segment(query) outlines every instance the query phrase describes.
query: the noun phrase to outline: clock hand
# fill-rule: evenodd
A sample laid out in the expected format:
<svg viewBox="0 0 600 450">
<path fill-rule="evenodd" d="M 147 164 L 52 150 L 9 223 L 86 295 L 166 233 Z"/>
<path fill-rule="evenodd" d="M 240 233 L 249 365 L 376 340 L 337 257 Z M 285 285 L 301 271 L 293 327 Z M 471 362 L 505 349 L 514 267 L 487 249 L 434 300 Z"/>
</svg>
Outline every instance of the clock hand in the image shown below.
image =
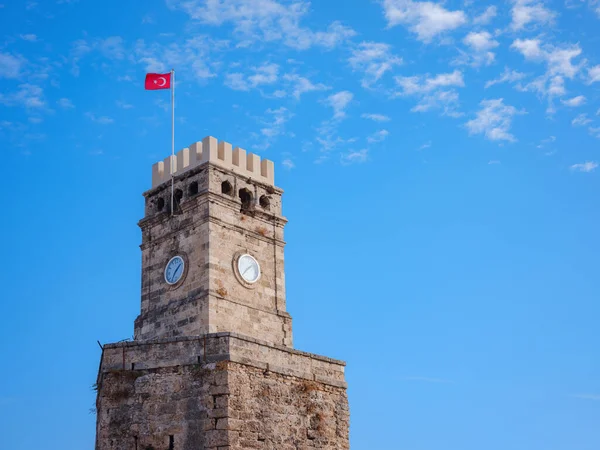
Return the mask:
<svg viewBox="0 0 600 450">
<path fill-rule="evenodd" d="M 177 273 L 178 275 L 179 269 L 181 269 L 182 265 L 180 264 L 175 271 L 173 275 L 173 277 L 176 277 Z"/>
<path fill-rule="evenodd" d="M 245 275 L 245 274 L 248 270 L 252 268 L 252 266 L 248 266 L 242 273 L 242 276 Z"/>
</svg>

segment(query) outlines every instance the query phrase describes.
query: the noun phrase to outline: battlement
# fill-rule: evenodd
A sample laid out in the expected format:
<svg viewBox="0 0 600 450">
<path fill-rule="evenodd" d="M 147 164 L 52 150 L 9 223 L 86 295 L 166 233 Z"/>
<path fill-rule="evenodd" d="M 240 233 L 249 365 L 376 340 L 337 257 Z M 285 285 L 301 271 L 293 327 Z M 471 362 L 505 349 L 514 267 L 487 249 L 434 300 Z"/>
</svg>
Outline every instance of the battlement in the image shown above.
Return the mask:
<svg viewBox="0 0 600 450">
<path fill-rule="evenodd" d="M 170 156 L 161 161 L 154 164 L 152 170 L 152 188 L 170 180 L 171 174 L 179 175 L 207 161 L 266 184 L 274 185 L 274 162 L 264 159 L 239 147 L 233 149 L 230 143 L 223 141 L 218 142 L 216 138 L 207 135 L 201 142 L 197 142 L 179 151 L 174 156 Z"/>
</svg>

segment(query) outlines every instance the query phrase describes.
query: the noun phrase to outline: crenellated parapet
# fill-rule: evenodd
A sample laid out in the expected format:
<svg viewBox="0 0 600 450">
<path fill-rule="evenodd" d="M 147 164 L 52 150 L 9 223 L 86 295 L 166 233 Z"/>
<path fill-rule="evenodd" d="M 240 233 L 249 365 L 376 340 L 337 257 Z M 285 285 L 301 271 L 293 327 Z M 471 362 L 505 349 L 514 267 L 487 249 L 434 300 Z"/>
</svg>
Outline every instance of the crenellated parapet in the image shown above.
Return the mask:
<svg viewBox="0 0 600 450">
<path fill-rule="evenodd" d="M 215 137 L 207 136 L 201 142 L 197 142 L 181 150 L 174 155 L 154 164 L 152 170 L 152 188 L 171 179 L 171 174 L 176 176 L 206 162 L 215 164 L 266 184 L 274 185 L 274 162 L 264 159 L 239 147 L 233 148 L 230 143 L 223 141 L 217 141 Z"/>
</svg>

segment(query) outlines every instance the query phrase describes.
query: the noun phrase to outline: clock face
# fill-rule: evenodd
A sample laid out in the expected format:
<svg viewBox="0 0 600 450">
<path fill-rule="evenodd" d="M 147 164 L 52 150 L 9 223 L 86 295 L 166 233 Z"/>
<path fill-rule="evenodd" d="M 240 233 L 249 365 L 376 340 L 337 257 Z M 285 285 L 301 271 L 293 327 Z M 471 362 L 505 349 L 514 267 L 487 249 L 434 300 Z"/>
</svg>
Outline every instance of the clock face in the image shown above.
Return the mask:
<svg viewBox="0 0 600 450">
<path fill-rule="evenodd" d="M 244 280 L 249 283 L 255 283 L 260 277 L 260 267 L 257 261 L 253 257 L 248 254 L 244 254 L 239 257 L 237 265 L 239 273 Z"/>
<path fill-rule="evenodd" d="M 182 278 L 185 266 L 184 259 L 180 256 L 175 256 L 168 262 L 165 268 L 164 274 L 166 282 L 171 285 L 175 284 Z"/>
</svg>

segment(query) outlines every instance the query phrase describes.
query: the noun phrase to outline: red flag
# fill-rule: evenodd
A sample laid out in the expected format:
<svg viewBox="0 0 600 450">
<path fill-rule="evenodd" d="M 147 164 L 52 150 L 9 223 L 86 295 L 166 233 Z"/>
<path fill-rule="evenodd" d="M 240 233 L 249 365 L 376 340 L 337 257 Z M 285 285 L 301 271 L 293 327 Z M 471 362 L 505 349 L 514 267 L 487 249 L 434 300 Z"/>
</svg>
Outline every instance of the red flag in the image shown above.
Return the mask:
<svg viewBox="0 0 600 450">
<path fill-rule="evenodd" d="M 171 73 L 161 74 L 151 73 L 147 73 L 145 80 L 145 89 L 147 90 L 170 89 L 171 85 Z"/>
</svg>

